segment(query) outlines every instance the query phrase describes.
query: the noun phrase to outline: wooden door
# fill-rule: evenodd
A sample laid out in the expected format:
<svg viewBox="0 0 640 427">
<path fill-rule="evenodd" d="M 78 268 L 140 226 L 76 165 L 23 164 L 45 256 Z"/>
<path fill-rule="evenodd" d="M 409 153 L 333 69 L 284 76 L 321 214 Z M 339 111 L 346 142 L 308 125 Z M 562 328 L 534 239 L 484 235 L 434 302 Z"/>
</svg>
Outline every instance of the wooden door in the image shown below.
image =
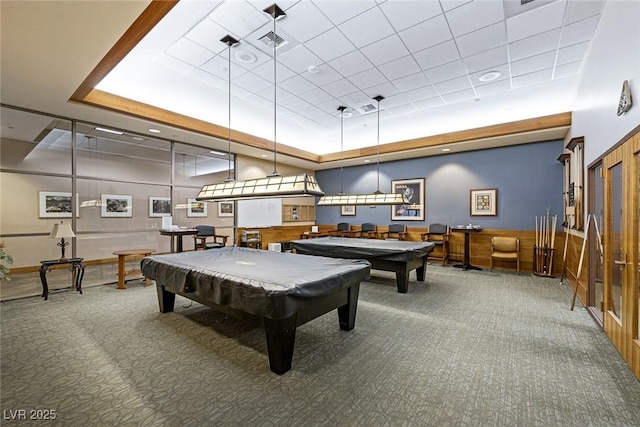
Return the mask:
<svg viewBox="0 0 640 427">
<path fill-rule="evenodd" d="M 604 310 L 603 316 L 604 330 L 637 376 L 640 378 L 639 297 L 640 274 L 639 206 L 640 135 L 638 133 L 605 157 L 603 163 L 605 200 L 604 205 L 605 230 L 604 239 Z"/>
</svg>

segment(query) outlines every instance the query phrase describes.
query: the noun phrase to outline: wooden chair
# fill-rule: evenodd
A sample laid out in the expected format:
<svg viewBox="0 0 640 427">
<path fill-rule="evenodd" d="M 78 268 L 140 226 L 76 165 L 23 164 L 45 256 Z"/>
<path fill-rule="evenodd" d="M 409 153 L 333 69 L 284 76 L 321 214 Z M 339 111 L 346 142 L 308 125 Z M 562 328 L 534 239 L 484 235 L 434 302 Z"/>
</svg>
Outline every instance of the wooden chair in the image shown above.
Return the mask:
<svg viewBox="0 0 640 427">
<path fill-rule="evenodd" d="M 406 231 L 406 225 L 400 224 L 389 224 L 388 231 L 380 233 L 382 238 L 388 240 L 405 240 L 407 232 Z"/>
<path fill-rule="evenodd" d="M 364 238 L 374 239 L 378 237 L 377 229 L 376 225 L 371 223 L 363 223 L 359 232 L 359 237 Z"/>
<path fill-rule="evenodd" d="M 520 261 L 519 252 L 520 247 L 519 244 L 519 239 L 514 237 L 492 237 L 491 243 L 490 270 L 493 270 L 493 259 L 499 260 L 516 261 L 517 271 L 519 272 Z"/>
<path fill-rule="evenodd" d="M 443 265 L 447 264 L 449 257 L 449 245 L 450 229 L 448 225 L 437 223 L 429 225 L 427 232 L 421 234 L 423 241 L 434 243 L 435 246 L 433 251 L 429 254 L 428 258 L 431 259 L 441 260 Z"/>
<path fill-rule="evenodd" d="M 197 234 L 193 235 L 195 248 L 196 250 L 201 249 L 213 249 L 225 247 L 229 236 L 216 235 L 216 231 L 214 226 L 204 225 L 200 225 L 193 227 L 198 231 Z M 208 241 L 206 240 L 213 237 L 213 241 Z M 218 239 L 222 239 L 222 241 L 218 241 Z"/>
<path fill-rule="evenodd" d="M 350 237 L 352 234 L 350 223 L 342 222 L 337 224 L 337 229 L 335 230 L 330 230 L 329 233 L 331 236 L 344 237 Z"/>
</svg>

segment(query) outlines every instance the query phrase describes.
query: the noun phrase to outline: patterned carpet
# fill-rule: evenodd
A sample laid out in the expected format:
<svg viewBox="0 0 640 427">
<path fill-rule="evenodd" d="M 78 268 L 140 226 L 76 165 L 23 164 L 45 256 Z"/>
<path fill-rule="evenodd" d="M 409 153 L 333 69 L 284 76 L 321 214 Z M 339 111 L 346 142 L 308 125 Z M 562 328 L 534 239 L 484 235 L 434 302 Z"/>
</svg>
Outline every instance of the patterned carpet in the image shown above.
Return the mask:
<svg viewBox="0 0 640 427">
<path fill-rule="evenodd" d="M 235 320 L 178 296 L 175 313 L 159 314 L 155 287 L 142 287 L 142 281 L 129 282 L 129 289 L 117 292 L 112 285 L 86 289 L 83 296 L 73 292 L 55 293 L 46 303 L 37 297 L 5 302 L 1 304 L 1 404 L 4 425 L 133 426 L 626 426 L 640 426 L 640 383 L 585 309 L 570 310 L 571 290 L 556 279 L 482 271 L 462 271 L 430 264 L 426 283 L 411 282 L 408 294 L 397 294 L 392 274 L 376 271 L 371 281 L 361 286 L 355 330 L 340 332 L 335 311 L 298 328 L 292 370 L 281 376 L 269 372 L 264 334 L 259 322 Z M 56 421 L 9 421 L 18 409 L 55 410 Z"/>
</svg>

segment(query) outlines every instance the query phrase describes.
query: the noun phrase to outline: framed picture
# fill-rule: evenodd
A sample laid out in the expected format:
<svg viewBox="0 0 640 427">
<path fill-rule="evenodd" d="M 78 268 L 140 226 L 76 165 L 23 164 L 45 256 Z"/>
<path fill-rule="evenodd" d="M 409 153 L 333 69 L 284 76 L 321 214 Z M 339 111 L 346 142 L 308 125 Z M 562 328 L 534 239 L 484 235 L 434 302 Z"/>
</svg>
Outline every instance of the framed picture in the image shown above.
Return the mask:
<svg viewBox="0 0 640 427">
<path fill-rule="evenodd" d="M 132 217 L 132 196 L 128 195 L 123 195 L 101 194 L 101 217 Z"/>
<path fill-rule="evenodd" d="M 228 202 L 220 201 L 222 202 L 218 202 L 218 217 L 233 217 L 234 213 L 234 202 Z"/>
<path fill-rule="evenodd" d="M 470 216 L 497 216 L 497 189 L 474 189 L 470 190 Z"/>
<path fill-rule="evenodd" d="M 204 202 L 198 201 L 195 199 L 187 199 L 187 217 L 207 217 L 207 204 Z"/>
<path fill-rule="evenodd" d="M 162 217 L 171 215 L 171 199 L 167 197 L 161 197 L 149 196 L 149 217 Z"/>
<path fill-rule="evenodd" d="M 404 220 L 423 221 L 425 216 L 425 178 L 413 178 L 415 179 L 391 180 L 392 189 L 392 193 L 403 193 L 410 203 L 403 205 L 392 205 L 391 220 Z"/>
<path fill-rule="evenodd" d="M 71 192 L 61 192 L 39 191 L 39 218 L 71 218 L 72 214 L 72 196 Z M 76 217 L 79 217 L 79 198 L 77 193 L 76 196 Z"/>
<path fill-rule="evenodd" d="M 356 206 L 354 205 L 345 205 L 341 206 L 341 215 L 344 216 L 355 216 L 356 214 Z"/>
</svg>

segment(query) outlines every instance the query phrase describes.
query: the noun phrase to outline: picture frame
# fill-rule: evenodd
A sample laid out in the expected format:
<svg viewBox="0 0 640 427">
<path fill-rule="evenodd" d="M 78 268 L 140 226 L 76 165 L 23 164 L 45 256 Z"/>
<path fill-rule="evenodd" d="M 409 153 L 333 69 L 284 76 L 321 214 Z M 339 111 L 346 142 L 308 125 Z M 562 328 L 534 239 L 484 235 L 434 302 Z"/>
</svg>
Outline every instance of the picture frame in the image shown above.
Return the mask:
<svg viewBox="0 0 640 427">
<path fill-rule="evenodd" d="M 234 202 L 230 201 L 222 201 L 217 203 L 218 207 L 218 217 L 233 217 L 234 215 Z"/>
<path fill-rule="evenodd" d="M 354 205 L 344 205 L 342 206 L 341 207 L 341 216 L 355 216 L 356 214 L 356 206 Z"/>
<path fill-rule="evenodd" d="M 418 221 L 424 221 L 426 205 L 425 204 L 425 178 L 414 178 L 410 179 L 391 180 L 391 193 L 404 193 L 409 201 L 407 205 L 391 205 L 391 220 Z"/>
<path fill-rule="evenodd" d="M 168 197 L 163 197 L 149 196 L 149 217 L 163 217 L 171 215 L 171 199 Z"/>
<path fill-rule="evenodd" d="M 101 194 L 101 217 L 132 217 L 133 208 L 131 195 Z"/>
<path fill-rule="evenodd" d="M 72 192 L 43 191 L 39 191 L 39 218 L 72 218 Z M 76 197 L 76 217 L 79 217 L 79 195 L 77 192 Z"/>
<path fill-rule="evenodd" d="M 470 216 L 497 216 L 497 196 L 498 188 L 490 188 L 488 189 L 470 189 Z"/>
<path fill-rule="evenodd" d="M 207 203 L 201 201 L 197 201 L 197 200 L 193 198 L 189 198 L 187 201 L 187 217 L 208 217 L 207 210 Z"/>
</svg>

